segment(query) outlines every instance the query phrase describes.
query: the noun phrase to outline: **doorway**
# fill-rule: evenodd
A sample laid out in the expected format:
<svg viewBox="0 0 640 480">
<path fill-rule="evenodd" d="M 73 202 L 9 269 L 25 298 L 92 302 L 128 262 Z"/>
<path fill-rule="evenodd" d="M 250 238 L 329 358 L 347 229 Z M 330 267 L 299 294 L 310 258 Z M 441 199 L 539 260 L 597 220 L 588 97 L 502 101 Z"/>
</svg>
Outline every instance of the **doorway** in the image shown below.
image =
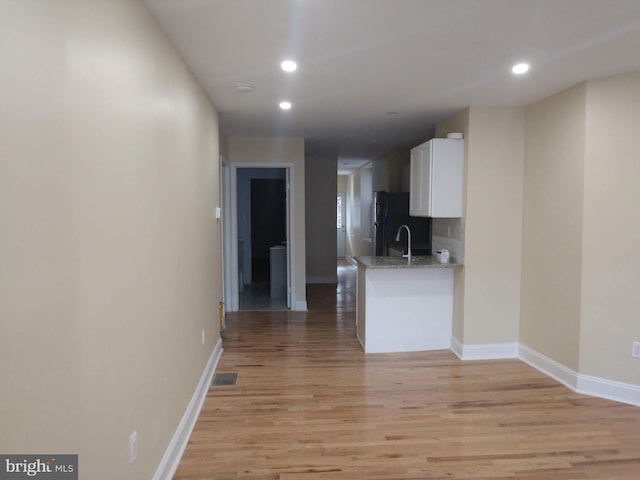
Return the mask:
<svg viewBox="0 0 640 480">
<path fill-rule="evenodd" d="M 290 288 L 288 248 L 289 231 L 287 190 L 288 168 L 236 167 L 236 202 L 237 262 L 238 310 L 287 310 L 290 304 Z"/>
</svg>

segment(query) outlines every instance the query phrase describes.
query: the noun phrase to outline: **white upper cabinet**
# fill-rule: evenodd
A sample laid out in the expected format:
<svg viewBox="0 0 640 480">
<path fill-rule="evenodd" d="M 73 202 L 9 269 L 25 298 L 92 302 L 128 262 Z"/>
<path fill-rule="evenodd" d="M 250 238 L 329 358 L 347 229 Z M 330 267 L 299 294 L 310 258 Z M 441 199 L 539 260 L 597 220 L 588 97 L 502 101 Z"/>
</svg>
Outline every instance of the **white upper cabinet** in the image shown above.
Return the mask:
<svg viewBox="0 0 640 480">
<path fill-rule="evenodd" d="M 411 149 L 410 172 L 410 216 L 462 218 L 463 194 L 464 140 L 454 139 L 433 139 Z"/>
</svg>

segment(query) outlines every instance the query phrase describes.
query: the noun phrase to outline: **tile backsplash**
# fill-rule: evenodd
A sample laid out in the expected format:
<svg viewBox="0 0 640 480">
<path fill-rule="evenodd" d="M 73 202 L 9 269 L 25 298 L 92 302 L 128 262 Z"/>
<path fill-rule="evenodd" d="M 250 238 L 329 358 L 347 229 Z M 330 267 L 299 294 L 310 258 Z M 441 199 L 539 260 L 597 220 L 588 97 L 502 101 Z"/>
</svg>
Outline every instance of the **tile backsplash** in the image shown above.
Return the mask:
<svg viewBox="0 0 640 480">
<path fill-rule="evenodd" d="M 432 251 L 434 255 L 437 250 L 446 249 L 450 252 L 450 262 L 464 263 L 465 226 L 464 222 L 464 218 L 432 218 Z"/>
</svg>

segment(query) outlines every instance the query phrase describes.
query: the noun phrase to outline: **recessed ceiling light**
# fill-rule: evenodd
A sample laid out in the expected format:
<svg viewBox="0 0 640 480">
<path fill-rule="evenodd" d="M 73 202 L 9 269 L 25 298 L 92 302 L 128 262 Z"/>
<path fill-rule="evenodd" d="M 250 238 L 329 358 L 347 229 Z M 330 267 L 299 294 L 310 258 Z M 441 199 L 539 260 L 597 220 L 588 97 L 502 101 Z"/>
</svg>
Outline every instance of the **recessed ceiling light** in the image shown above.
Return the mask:
<svg viewBox="0 0 640 480">
<path fill-rule="evenodd" d="M 525 63 L 518 63 L 512 67 L 512 72 L 515 74 L 523 74 L 527 72 L 530 68 L 529 64 Z"/>
<path fill-rule="evenodd" d="M 295 61 L 290 60 L 286 60 L 281 63 L 281 68 L 286 72 L 292 72 L 296 70 L 297 69 L 297 65 Z"/>
<path fill-rule="evenodd" d="M 243 93 L 249 93 L 253 91 L 255 87 L 251 84 L 245 83 L 240 83 L 233 86 L 233 88 L 237 91 Z"/>
<path fill-rule="evenodd" d="M 292 105 L 290 102 L 284 101 L 282 102 L 280 102 L 279 107 L 284 110 L 288 110 L 291 109 Z"/>
</svg>

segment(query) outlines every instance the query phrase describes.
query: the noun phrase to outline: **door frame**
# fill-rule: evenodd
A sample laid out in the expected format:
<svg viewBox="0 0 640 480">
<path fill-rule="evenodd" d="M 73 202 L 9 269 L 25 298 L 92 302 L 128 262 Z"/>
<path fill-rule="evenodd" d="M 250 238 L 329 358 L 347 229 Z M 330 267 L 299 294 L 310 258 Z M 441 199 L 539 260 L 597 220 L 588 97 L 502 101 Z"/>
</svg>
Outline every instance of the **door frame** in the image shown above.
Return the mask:
<svg viewBox="0 0 640 480">
<path fill-rule="evenodd" d="M 237 170 L 243 168 L 268 169 L 286 169 L 286 191 L 287 239 L 287 306 L 292 309 L 297 305 L 296 299 L 295 256 L 296 247 L 295 243 L 294 204 L 292 200 L 294 190 L 294 164 L 290 162 L 257 162 L 235 163 L 231 162 L 230 165 L 228 189 L 224 189 L 229 194 L 225 196 L 226 202 L 225 212 L 228 219 L 229 243 L 225 253 L 229 255 L 229 270 L 225 269 L 225 293 L 228 293 L 229 305 L 228 311 L 239 311 L 238 247 L 238 228 L 237 217 L 238 213 L 237 196 Z"/>
<path fill-rule="evenodd" d="M 237 260 L 237 246 L 235 250 L 236 260 L 235 267 L 231 261 L 233 253 L 232 248 L 233 243 L 232 230 L 231 199 L 231 170 L 229 162 L 221 154 L 221 172 L 220 176 L 221 180 L 222 214 L 222 225 L 223 279 L 222 283 L 223 299 L 225 307 L 225 311 L 233 311 L 233 292 L 230 287 L 233 285 L 234 269 L 235 268 L 235 285 L 238 286 Z M 236 310 L 238 309 L 238 305 L 236 305 Z"/>
</svg>

